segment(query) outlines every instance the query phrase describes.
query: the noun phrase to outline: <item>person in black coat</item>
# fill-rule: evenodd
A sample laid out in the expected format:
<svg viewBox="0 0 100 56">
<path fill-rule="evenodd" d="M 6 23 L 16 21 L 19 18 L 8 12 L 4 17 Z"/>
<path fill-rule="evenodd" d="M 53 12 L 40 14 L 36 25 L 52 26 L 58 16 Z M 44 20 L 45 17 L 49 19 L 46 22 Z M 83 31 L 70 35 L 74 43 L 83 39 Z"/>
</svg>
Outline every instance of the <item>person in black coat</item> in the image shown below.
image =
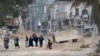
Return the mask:
<svg viewBox="0 0 100 56">
<path fill-rule="evenodd" d="M 42 34 L 39 38 L 39 44 L 41 48 L 43 45 L 44 36 L 43 38 Z"/>
<path fill-rule="evenodd" d="M 52 49 L 52 43 L 50 39 L 48 39 L 48 43 L 47 48 Z"/>
<path fill-rule="evenodd" d="M 19 43 L 19 39 L 20 38 L 16 37 L 15 36 L 14 43 L 16 49 L 17 47 L 20 48 Z"/>
<path fill-rule="evenodd" d="M 33 39 L 30 35 L 29 40 L 29 47 L 32 46 L 33 47 L 34 46 L 33 43 Z"/>
<path fill-rule="evenodd" d="M 6 37 L 4 37 L 4 48 L 7 49 L 9 48 L 9 39 L 6 35 Z"/>
<path fill-rule="evenodd" d="M 33 37 L 34 42 L 35 40 L 35 45 L 37 48 L 38 44 L 38 38 L 36 34 L 34 32 Z"/>
</svg>

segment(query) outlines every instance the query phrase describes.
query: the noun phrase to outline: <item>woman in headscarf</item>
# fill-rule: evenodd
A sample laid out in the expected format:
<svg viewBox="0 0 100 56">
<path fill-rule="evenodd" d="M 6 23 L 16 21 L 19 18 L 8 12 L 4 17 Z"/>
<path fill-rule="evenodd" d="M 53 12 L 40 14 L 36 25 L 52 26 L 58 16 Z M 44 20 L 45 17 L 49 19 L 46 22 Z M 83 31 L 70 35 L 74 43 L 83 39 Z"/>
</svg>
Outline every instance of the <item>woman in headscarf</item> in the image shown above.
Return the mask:
<svg viewBox="0 0 100 56">
<path fill-rule="evenodd" d="M 28 36 L 26 36 L 25 43 L 26 47 L 29 47 L 29 41 Z"/>
<path fill-rule="evenodd" d="M 4 37 L 4 48 L 7 49 L 9 48 L 9 39 L 6 35 L 6 37 Z"/>
</svg>

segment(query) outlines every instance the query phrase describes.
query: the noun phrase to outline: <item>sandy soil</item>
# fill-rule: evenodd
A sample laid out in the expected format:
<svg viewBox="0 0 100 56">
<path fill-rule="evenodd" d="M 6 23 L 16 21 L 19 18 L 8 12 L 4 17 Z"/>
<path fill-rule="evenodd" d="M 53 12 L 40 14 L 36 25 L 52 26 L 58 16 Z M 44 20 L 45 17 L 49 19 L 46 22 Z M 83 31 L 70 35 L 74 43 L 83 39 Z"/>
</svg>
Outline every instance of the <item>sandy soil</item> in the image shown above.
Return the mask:
<svg viewBox="0 0 100 56">
<path fill-rule="evenodd" d="M 51 50 L 47 49 L 47 39 L 45 39 L 44 44 L 44 46 L 42 48 L 38 47 L 32 47 L 26 48 L 25 45 L 25 36 L 26 34 L 22 33 L 16 33 L 19 34 L 20 38 L 19 43 L 21 48 L 15 49 L 14 45 L 13 36 L 10 40 L 9 46 L 10 46 L 8 50 L 5 50 L 3 46 L 3 39 L 0 39 L 0 56 L 91 56 L 91 53 L 95 51 L 95 47 L 94 38 L 86 38 L 82 39 L 75 43 L 70 42 L 61 44 L 58 44 L 54 43 L 53 45 L 53 49 Z M 69 35 L 65 35 L 67 34 L 65 33 L 63 32 L 61 33 L 56 33 L 56 36 L 58 36 L 57 39 L 57 41 L 64 40 L 68 39 L 65 37 Z M 79 47 L 83 44 L 89 44 L 90 46 L 90 48 L 86 48 L 84 49 Z M 66 33 L 68 34 L 71 33 L 70 34 L 73 32 L 69 32 L 69 33 Z M 30 33 L 26 33 L 28 34 L 32 34 Z M 74 36 L 75 35 L 71 36 L 74 37 Z"/>
</svg>

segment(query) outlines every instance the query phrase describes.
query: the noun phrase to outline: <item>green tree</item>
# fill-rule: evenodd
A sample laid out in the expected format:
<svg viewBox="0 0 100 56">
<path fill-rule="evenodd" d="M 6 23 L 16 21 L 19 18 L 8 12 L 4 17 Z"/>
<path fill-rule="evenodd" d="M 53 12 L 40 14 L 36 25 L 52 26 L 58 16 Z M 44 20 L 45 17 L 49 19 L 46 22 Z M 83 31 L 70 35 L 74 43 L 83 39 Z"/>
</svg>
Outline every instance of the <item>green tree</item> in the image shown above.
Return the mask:
<svg viewBox="0 0 100 56">
<path fill-rule="evenodd" d="M 0 0 L 0 18 L 4 18 L 1 16 L 6 16 L 8 14 L 14 14 L 12 13 L 16 14 L 17 12 L 13 9 L 17 6 L 15 5 L 19 5 L 21 7 L 27 7 L 28 4 L 33 3 L 31 2 L 35 0 Z"/>
<path fill-rule="evenodd" d="M 1 27 L 3 25 L 5 25 L 4 19 L 6 19 L 6 16 L 10 14 L 11 14 L 15 17 L 18 16 L 18 10 L 15 9 L 17 4 L 18 5 L 22 8 L 25 7 L 29 6 L 27 5 L 33 3 L 31 2 L 36 0 L 0 0 L 0 23 Z M 1 22 L 2 22 L 2 23 L 1 24 Z"/>
<path fill-rule="evenodd" d="M 99 0 L 74 0 L 72 7 L 75 6 L 76 6 L 80 5 L 80 3 L 86 3 L 87 5 L 85 6 L 92 5 L 92 18 L 97 26 L 98 28 L 99 34 L 100 32 L 100 18 L 99 15 L 100 15 L 99 11 L 100 13 L 99 8 Z"/>
</svg>

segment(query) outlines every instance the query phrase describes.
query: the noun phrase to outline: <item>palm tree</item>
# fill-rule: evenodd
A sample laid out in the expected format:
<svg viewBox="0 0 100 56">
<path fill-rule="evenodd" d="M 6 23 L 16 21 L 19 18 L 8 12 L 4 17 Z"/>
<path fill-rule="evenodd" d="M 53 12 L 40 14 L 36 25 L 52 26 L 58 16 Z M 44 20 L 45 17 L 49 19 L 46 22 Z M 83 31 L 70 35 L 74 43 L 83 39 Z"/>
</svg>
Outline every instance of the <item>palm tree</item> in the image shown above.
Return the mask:
<svg viewBox="0 0 100 56">
<path fill-rule="evenodd" d="M 86 3 L 86 7 L 90 5 L 92 6 L 92 12 L 91 16 L 93 16 L 91 18 L 93 19 L 95 24 L 97 25 L 99 34 L 100 34 L 100 20 L 99 13 L 100 15 L 99 11 L 100 13 L 99 8 L 99 0 L 74 0 L 73 5 L 72 3 L 72 7 L 80 5 L 82 3 Z"/>
</svg>

